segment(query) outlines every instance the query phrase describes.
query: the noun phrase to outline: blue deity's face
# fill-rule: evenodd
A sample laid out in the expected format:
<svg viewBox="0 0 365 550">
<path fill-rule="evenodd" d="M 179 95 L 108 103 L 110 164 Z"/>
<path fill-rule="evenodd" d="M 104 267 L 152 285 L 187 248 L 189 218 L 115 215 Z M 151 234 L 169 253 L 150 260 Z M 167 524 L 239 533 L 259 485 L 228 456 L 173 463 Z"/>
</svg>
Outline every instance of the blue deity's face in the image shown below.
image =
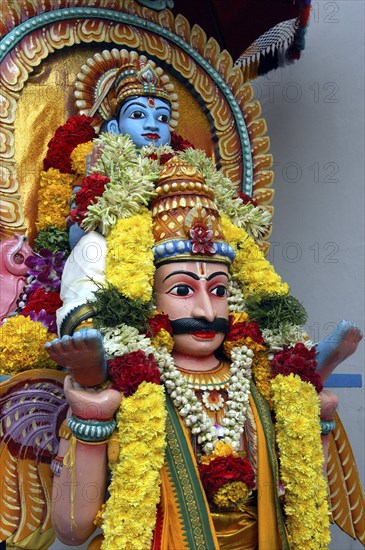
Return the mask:
<svg viewBox="0 0 365 550">
<path fill-rule="evenodd" d="M 170 144 L 171 138 L 169 124 L 171 112 L 170 106 L 165 102 L 157 98 L 139 97 L 134 97 L 125 101 L 121 108 L 119 116 L 119 132 L 122 134 L 129 134 L 135 145 L 139 148 L 153 144 L 157 146 L 161 145 Z"/>
</svg>

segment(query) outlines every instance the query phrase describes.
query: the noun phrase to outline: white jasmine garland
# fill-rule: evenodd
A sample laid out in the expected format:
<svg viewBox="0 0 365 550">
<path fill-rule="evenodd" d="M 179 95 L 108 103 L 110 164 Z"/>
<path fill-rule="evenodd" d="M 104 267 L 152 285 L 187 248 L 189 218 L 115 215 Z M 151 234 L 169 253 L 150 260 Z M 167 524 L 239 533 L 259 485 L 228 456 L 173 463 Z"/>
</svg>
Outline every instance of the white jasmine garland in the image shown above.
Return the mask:
<svg viewBox="0 0 365 550">
<path fill-rule="evenodd" d="M 153 347 L 149 338 L 142 334 L 135 328 L 125 324 L 121 324 L 114 327 L 100 329 L 104 337 L 103 341 L 104 347 L 107 356 L 112 357 L 122 356 L 126 354 L 140 350 L 144 351 L 146 355 L 154 352 L 155 348 Z"/>
<path fill-rule="evenodd" d="M 315 344 L 310 340 L 308 335 L 301 325 L 293 325 L 286 323 L 282 323 L 278 329 L 266 329 L 262 330 L 262 334 L 265 344 L 269 346 L 270 350 L 275 351 L 282 350 L 284 346 L 293 346 L 299 342 L 303 343 L 310 350 Z"/>
<path fill-rule="evenodd" d="M 243 293 L 241 288 L 237 281 L 230 279 L 228 283 L 227 291 L 227 295 L 228 307 L 230 313 L 239 313 L 245 311 L 245 303 Z"/>
<path fill-rule="evenodd" d="M 174 149 L 169 145 L 165 144 L 156 147 L 153 143 L 147 146 L 143 146 L 140 151 L 141 156 L 147 157 L 150 155 L 154 154 L 157 156 L 157 160 L 160 161 L 161 156 L 165 154 L 170 154 L 174 155 L 175 153 Z"/>
<path fill-rule="evenodd" d="M 196 396 L 174 364 L 174 360 L 165 348 L 160 348 L 154 351 L 156 361 L 161 373 L 161 379 L 186 426 L 191 429 L 191 434 L 197 436 L 197 441 L 202 447 L 203 452 L 208 455 L 212 453 L 218 440 L 218 431 L 205 411 Z M 222 422 L 224 430 L 223 441 L 231 445 L 234 450 L 238 450 L 246 416 L 250 391 L 251 369 L 254 353 L 245 346 L 233 348 L 231 352 L 232 361 L 230 369 L 231 375 L 227 392 L 228 396 L 226 403 L 226 412 Z"/>
</svg>

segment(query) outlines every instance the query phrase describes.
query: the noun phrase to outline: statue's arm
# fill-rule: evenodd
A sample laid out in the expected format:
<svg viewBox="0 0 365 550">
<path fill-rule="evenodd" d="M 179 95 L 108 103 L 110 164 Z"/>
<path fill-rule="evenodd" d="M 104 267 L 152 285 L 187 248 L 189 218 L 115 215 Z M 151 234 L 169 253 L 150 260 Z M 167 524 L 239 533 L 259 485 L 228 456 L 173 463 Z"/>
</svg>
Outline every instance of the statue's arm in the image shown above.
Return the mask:
<svg viewBox="0 0 365 550">
<path fill-rule="evenodd" d="M 52 523 L 57 536 L 65 545 L 74 546 L 82 544 L 89 538 L 96 528 L 93 521 L 105 500 L 106 488 L 107 458 L 107 443 L 92 445 L 77 441 L 75 450 L 74 481 L 70 469 L 63 466 L 59 477 L 54 477 L 52 497 Z M 59 456 L 63 457 L 67 456 L 70 443 L 62 438 L 59 450 Z"/>
<path fill-rule="evenodd" d="M 93 444 L 83 442 L 78 439 L 74 440 L 62 438 L 59 450 L 59 457 L 63 458 L 63 465 L 59 476 L 55 475 L 53 484 L 52 505 L 52 521 L 57 537 L 66 544 L 72 546 L 80 545 L 88 539 L 95 529 L 94 520 L 97 513 L 105 501 L 107 477 L 107 441 L 97 441 Z M 65 380 L 65 393 L 70 406 L 69 415 L 85 420 L 106 421 L 112 418 L 120 403 L 121 398 L 120 393 L 111 389 L 100 391 L 82 388 L 68 376 Z M 74 444 L 74 453 L 72 449 Z"/>
</svg>

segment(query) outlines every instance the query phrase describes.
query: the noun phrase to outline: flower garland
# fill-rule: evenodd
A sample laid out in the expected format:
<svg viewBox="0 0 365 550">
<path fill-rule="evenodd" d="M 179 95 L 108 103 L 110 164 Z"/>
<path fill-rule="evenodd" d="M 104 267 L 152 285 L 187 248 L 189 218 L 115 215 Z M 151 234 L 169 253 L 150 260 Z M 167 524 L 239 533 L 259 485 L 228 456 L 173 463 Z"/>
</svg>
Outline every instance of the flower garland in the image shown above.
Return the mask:
<svg viewBox="0 0 365 550">
<path fill-rule="evenodd" d="M 158 162 L 141 155 L 133 142 L 128 135 L 114 134 L 102 134 L 101 138 L 93 141 L 99 148 L 100 154 L 92 170 L 96 173 L 107 176 L 110 180 L 101 196 L 97 197 L 95 204 L 90 204 L 87 209 L 88 211 L 82 223 L 82 228 L 87 231 L 98 229 L 106 237 L 120 218 L 126 218 L 140 213 L 142 209 L 146 207 L 154 194 L 154 182 L 158 179 L 159 167 Z"/>
<path fill-rule="evenodd" d="M 138 150 L 128 135 L 112 134 L 103 134 L 100 138 L 94 140 L 94 144 L 99 151 L 99 155 L 93 166 L 92 171 L 110 178 L 110 182 L 106 186 L 102 195 L 95 193 L 87 206 L 87 210 L 82 217 L 76 219 L 86 231 L 97 229 L 106 237 L 120 218 L 125 218 L 140 212 L 141 208 L 147 206 L 154 194 L 154 183 L 157 179 L 160 167 L 176 153 L 186 162 L 200 171 L 205 179 L 208 186 L 214 190 L 218 207 L 240 227 L 245 227 L 247 233 L 259 242 L 267 232 L 270 222 L 270 213 L 238 195 L 235 185 L 219 171 L 215 167 L 211 159 L 206 156 L 205 152 L 194 149 L 190 142 L 185 142 L 174 133 L 171 145 L 156 146 L 150 145 Z M 79 166 L 79 157 L 75 150 L 75 167 Z"/>
<path fill-rule="evenodd" d="M 75 178 L 70 174 L 65 174 L 54 168 L 50 168 L 47 172 L 41 172 L 40 181 L 40 186 L 38 194 L 38 214 L 36 224 L 37 230 L 39 231 L 51 225 L 59 229 L 65 229 L 66 225 L 66 219 L 68 215 L 70 202 L 72 195 L 72 184 Z"/>
<path fill-rule="evenodd" d="M 109 182 L 109 178 L 98 174 L 93 174 L 83 178 L 80 189 L 76 191 L 74 199 L 75 204 L 75 208 L 72 209 L 69 216 L 70 222 L 75 222 L 81 225 L 87 214 L 87 208 L 96 202 L 98 197 L 102 195 L 105 189 L 105 185 Z"/>
<path fill-rule="evenodd" d="M 212 453 L 220 435 L 223 442 L 229 444 L 233 450 L 238 450 L 249 399 L 252 358 L 254 353 L 245 346 L 232 349 L 231 354 L 232 361 L 230 369 L 231 377 L 227 392 L 228 396 L 226 403 L 226 412 L 222 421 L 223 433 L 219 434 L 217 429 L 213 424 L 193 391 L 188 386 L 183 377 L 176 367 L 170 354 L 159 350 L 157 361 L 161 374 L 161 378 L 172 400 L 185 424 L 191 431 L 192 435 L 197 436 L 197 441 L 204 453 L 208 455 Z"/>
<path fill-rule="evenodd" d="M 207 457 L 202 457 L 201 462 L 198 467 L 200 476 L 209 501 L 213 503 L 217 508 L 221 510 L 234 508 L 243 511 L 245 511 L 246 501 L 255 487 L 255 478 L 253 469 L 248 459 L 239 456 L 233 452 L 230 446 L 219 440 L 216 446 L 214 453 Z"/>
<path fill-rule="evenodd" d="M 56 368 L 56 363 L 51 360 L 44 347 L 45 343 L 54 339 L 56 335 L 50 335 L 45 327 L 39 322 L 34 322 L 28 317 L 19 315 L 8 318 L 0 328 L 0 374 L 4 375 L 13 374 L 23 371 L 36 368 Z"/>
<path fill-rule="evenodd" d="M 57 128 L 54 136 L 48 144 L 48 149 L 46 157 L 44 160 L 44 170 L 46 171 L 50 168 L 54 168 L 63 173 L 68 174 L 72 173 L 71 154 L 77 145 L 87 142 L 94 139 L 96 135 L 94 128 L 90 125 L 94 120 L 90 117 L 75 115 L 67 120 L 65 124 Z"/>
<path fill-rule="evenodd" d="M 159 472 L 164 462 L 166 412 L 164 406 L 164 392 L 162 387 L 150 382 L 142 382 L 135 393 L 131 396 L 123 400 L 117 414 L 118 437 L 120 445 L 119 459 L 112 468 L 112 478 L 109 488 L 110 497 L 102 514 L 104 537 L 101 549 L 106 550 L 118 550 L 125 548 L 136 550 L 144 550 L 150 547 L 156 520 L 156 508 L 160 498 L 160 476 Z"/>
<path fill-rule="evenodd" d="M 272 382 L 273 399 L 276 422 L 277 443 L 279 448 L 280 468 L 281 477 L 285 488 L 285 502 L 286 524 L 289 532 L 290 546 L 294 550 L 317 550 L 327 548 L 330 541 L 329 526 L 329 513 L 327 499 L 327 485 L 323 475 L 323 452 L 321 444 L 319 419 L 319 401 L 315 389 L 311 384 L 304 382 L 296 375 L 284 376 L 280 374 Z"/>
<path fill-rule="evenodd" d="M 119 219 L 107 238 L 107 244 L 108 250 L 106 266 L 106 279 L 128 298 L 135 299 L 139 298 L 147 302 L 151 299 L 154 274 L 155 273 L 154 260 L 152 249 L 154 243 L 152 231 L 152 220 L 151 213 L 145 209 L 141 213 L 125 219 Z"/>
</svg>

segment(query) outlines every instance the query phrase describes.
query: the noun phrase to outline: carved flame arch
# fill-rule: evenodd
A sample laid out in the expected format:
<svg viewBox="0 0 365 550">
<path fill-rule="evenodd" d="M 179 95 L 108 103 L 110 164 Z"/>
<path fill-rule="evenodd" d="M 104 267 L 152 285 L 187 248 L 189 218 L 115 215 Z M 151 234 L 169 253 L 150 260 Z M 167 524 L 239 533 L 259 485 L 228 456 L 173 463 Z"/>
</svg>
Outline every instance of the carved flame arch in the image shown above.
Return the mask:
<svg viewBox="0 0 365 550">
<path fill-rule="evenodd" d="M 14 133 L 18 101 L 29 78 L 35 69 L 53 53 L 70 47 L 100 44 L 102 50 L 111 47 L 134 49 L 153 59 L 191 90 L 206 113 L 211 124 L 213 154 L 216 161 L 226 176 L 236 183 L 239 190 L 251 195 L 272 213 L 273 184 L 272 159 L 269 151 L 269 139 L 266 135 L 266 126 L 259 103 L 253 99 L 253 90 L 245 80 L 242 69 L 234 65 L 230 54 L 226 50 L 221 51 L 214 38 L 208 39 L 202 29 L 196 25 L 191 28 L 189 22 L 181 15 L 174 16 L 169 10 L 155 12 L 130 0 L 121 2 L 97 0 L 91 9 L 85 0 L 74 1 L 72 8 L 67 7 L 66 1 L 60 6 L 56 0 L 49 0 L 42 5 L 46 12 L 38 15 L 40 2 L 32 0 L 16 5 L 9 1 L 5 2 L 4 17 L 7 27 L 1 30 L 8 32 L 0 44 L 1 60 L 0 99 L 2 105 L 0 118 L 1 192 L 1 213 L 2 235 L 8 235 L 14 232 L 25 233 L 28 229 L 21 201 L 22 186 L 17 169 Z"/>
</svg>

